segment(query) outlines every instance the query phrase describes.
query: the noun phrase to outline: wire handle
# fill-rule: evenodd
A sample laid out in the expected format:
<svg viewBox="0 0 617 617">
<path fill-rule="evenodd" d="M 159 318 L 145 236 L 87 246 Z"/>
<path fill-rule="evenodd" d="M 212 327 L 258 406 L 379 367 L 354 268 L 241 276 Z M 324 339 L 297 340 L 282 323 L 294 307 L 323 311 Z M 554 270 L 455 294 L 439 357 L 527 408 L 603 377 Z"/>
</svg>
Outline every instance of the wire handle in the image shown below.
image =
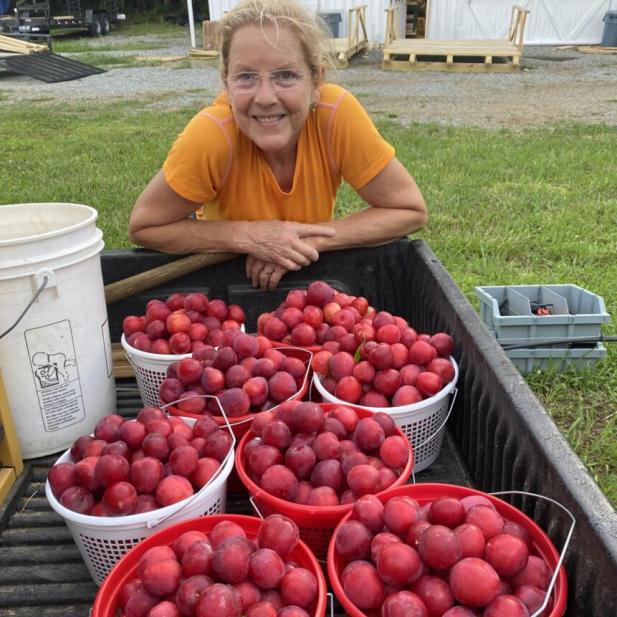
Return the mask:
<svg viewBox="0 0 617 617">
<path fill-rule="evenodd" d="M 213 395 L 206 395 L 195 394 L 195 395 L 174 401 L 161 406 L 161 409 L 165 409 L 186 398 L 207 398 L 216 400 L 220 411 L 226 423 L 232 440 L 232 444 L 219 467 L 207 483 L 191 496 L 186 503 L 166 516 L 151 520 L 147 522 L 147 528 L 151 529 L 158 526 L 181 513 L 193 504 L 212 484 L 224 471 L 225 467 L 228 462 L 230 456 L 234 456 L 236 441 L 231 425 L 217 397 Z"/>
<path fill-rule="evenodd" d="M 252 496 L 249 496 L 249 501 L 253 507 L 253 508 L 259 517 L 259 518 L 263 520 L 265 518 L 259 508 L 255 500 L 254 496 L 250 495 Z"/>
<path fill-rule="evenodd" d="M 309 350 L 304 348 L 298 347 L 278 347 L 277 350 L 283 352 L 292 350 L 296 352 L 300 350 L 308 355 L 308 359 L 304 362 L 306 366 L 306 370 L 304 376 L 301 388 L 298 390 L 300 391 L 304 390 L 307 385 L 307 382 L 309 378 L 310 370 L 313 357 L 314 354 Z M 286 400 L 291 400 L 295 394 L 290 397 Z"/>
<path fill-rule="evenodd" d="M 13 324 L 6 330 L 0 334 L 0 339 L 1 339 L 11 332 L 20 322 L 27 313 L 31 307 L 36 301 L 50 280 L 50 276 L 48 274 L 44 274 L 40 285 L 38 289 L 35 293 L 33 297 Z"/>
<path fill-rule="evenodd" d="M 418 450 L 429 443 L 438 436 L 445 426 L 453 410 L 454 404 L 458 394 L 458 390 L 455 386 L 452 391 L 451 396 L 449 408 L 447 414 L 445 418 L 439 426 L 429 437 L 419 444 L 416 445 L 412 444 L 413 450 Z M 414 470 L 412 468 L 412 483 L 415 484 L 416 483 Z"/>
<path fill-rule="evenodd" d="M 490 493 L 490 495 L 496 496 L 505 495 L 520 495 L 533 497 L 547 501 L 561 508 L 571 519 L 571 526 L 561 549 L 559 558 L 557 563 L 544 599 L 542 605 L 529 617 L 539 617 L 547 606 L 562 565 L 573 534 L 576 523 L 575 517 L 567 508 L 557 501 L 549 497 L 530 492 L 529 491 L 503 491 Z"/>
<path fill-rule="evenodd" d="M 334 597 L 332 593 L 330 592 L 326 592 L 326 596 L 327 596 L 329 600 L 330 610 L 330 617 L 334 617 Z"/>
</svg>

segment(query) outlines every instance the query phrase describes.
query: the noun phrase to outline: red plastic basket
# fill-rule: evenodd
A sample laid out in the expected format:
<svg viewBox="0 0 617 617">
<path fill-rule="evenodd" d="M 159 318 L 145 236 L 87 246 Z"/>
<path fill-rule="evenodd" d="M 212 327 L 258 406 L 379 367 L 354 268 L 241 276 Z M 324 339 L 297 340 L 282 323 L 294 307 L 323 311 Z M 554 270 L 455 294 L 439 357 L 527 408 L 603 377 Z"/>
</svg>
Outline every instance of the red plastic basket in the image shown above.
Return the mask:
<svg viewBox="0 0 617 617">
<path fill-rule="evenodd" d="M 530 518 L 517 508 L 495 496 L 473 489 L 457 485 L 428 483 L 409 485 L 388 489 L 377 496 L 384 503 L 389 499 L 395 496 L 405 495 L 416 499 L 421 505 L 445 496 L 461 498 L 473 495 L 479 495 L 487 498 L 494 504 L 496 509 L 503 517 L 524 527 L 529 533 L 537 555 L 544 559 L 550 568 L 554 572 L 559 562 L 560 556 L 557 550 L 545 532 Z M 335 539 L 337 531 L 344 522 L 350 518 L 351 512 L 342 519 L 332 535 L 327 557 L 327 567 L 330 584 L 336 596 L 344 608 L 348 617 L 366 617 L 366 615 L 351 602 L 343 590 L 339 576 L 345 566 L 345 562 L 338 554 L 335 547 Z M 548 617 L 562 617 L 565 612 L 567 597 L 567 580 L 565 568 L 561 565 L 553 590 L 554 606 Z"/>
<path fill-rule="evenodd" d="M 119 606 L 119 596 L 124 584 L 137 577 L 137 568 L 140 557 L 152 547 L 162 545 L 171 545 L 179 536 L 188 531 L 195 530 L 208 534 L 220 521 L 231 521 L 241 526 L 251 540 L 257 538 L 259 527 L 261 523 L 260 518 L 241 515 L 224 514 L 195 518 L 175 524 L 148 537 L 128 552 L 114 567 L 104 581 L 96 596 L 90 617 L 116 617 Z M 290 560 L 307 569 L 315 575 L 318 583 L 318 591 L 316 605 L 311 617 L 324 617 L 327 602 L 325 577 L 319 564 L 312 553 L 303 542 L 299 542 L 290 555 Z"/>
<path fill-rule="evenodd" d="M 289 400 L 302 400 L 307 393 L 311 382 L 311 373 L 310 364 L 312 357 L 312 352 L 308 349 L 284 346 L 279 350 L 287 356 L 299 358 L 306 364 L 306 370 L 301 388 L 297 393 L 291 396 Z M 248 414 L 228 419 L 234 434 L 238 440 L 249 430 L 252 421 L 258 412 Z M 196 414 L 183 411 L 174 406 L 170 406 L 165 409 L 172 415 L 187 417 L 195 419 L 201 418 L 202 414 Z M 214 420 L 221 426 L 226 425 L 225 419 L 220 416 L 213 416 Z M 274 406 L 271 410 L 277 409 Z"/>
<path fill-rule="evenodd" d="M 293 520 L 299 528 L 301 538 L 313 551 L 319 560 L 325 561 L 330 540 L 333 531 L 343 517 L 351 511 L 353 504 L 347 504 L 335 506 L 310 506 L 293 503 L 276 497 L 266 492 L 251 480 L 245 469 L 244 462 L 244 450 L 246 445 L 254 435 L 250 430 L 242 438 L 237 447 L 235 463 L 235 468 L 240 479 L 254 499 L 255 504 L 261 515 L 266 516 L 275 513 L 279 513 Z M 405 484 L 411 476 L 413 465 L 413 451 L 410 444 L 409 449 L 410 454 L 406 465 L 391 488 Z M 360 419 L 374 415 L 371 411 L 350 405 L 345 405 L 355 410 Z M 325 413 L 337 405 L 329 403 L 318 403 Z M 404 438 L 409 443 L 405 436 L 397 427 L 397 434 Z"/>
</svg>

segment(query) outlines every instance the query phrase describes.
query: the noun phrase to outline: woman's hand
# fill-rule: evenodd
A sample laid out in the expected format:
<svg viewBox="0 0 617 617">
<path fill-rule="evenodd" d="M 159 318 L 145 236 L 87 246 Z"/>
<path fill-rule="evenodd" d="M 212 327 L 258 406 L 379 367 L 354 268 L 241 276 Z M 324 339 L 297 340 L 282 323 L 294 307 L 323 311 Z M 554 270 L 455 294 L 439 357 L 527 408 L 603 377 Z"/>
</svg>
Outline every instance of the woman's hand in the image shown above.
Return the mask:
<svg viewBox="0 0 617 617">
<path fill-rule="evenodd" d="M 248 255 L 246 261 L 246 275 L 251 281 L 252 285 L 266 291 L 274 289 L 288 270 L 274 263 L 264 261 L 252 255 Z"/>
<path fill-rule="evenodd" d="M 286 271 L 297 270 L 314 262 L 319 258 L 319 253 L 305 238 L 312 237 L 333 237 L 336 232 L 332 227 L 326 225 L 306 224 L 294 222 L 272 220 L 270 221 L 257 221 L 251 222 L 246 225 L 245 233 L 240 240 L 243 245 L 243 251 L 260 261 L 281 267 L 282 271 L 276 283 Z M 254 277 L 250 276 L 254 282 Z"/>
</svg>

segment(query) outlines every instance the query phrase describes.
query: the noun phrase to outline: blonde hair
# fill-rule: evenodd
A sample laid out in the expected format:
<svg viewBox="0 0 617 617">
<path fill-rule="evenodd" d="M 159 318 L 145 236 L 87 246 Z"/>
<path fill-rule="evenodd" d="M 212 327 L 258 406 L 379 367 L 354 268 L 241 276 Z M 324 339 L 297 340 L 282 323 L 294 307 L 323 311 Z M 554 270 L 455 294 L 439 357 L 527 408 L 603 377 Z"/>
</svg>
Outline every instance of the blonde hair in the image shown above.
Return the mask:
<svg viewBox="0 0 617 617">
<path fill-rule="evenodd" d="M 245 26 L 255 25 L 264 28 L 271 25 L 277 28 L 285 27 L 292 28 L 298 37 L 304 53 L 305 61 L 314 75 L 332 64 L 332 56 L 329 47 L 329 31 L 324 21 L 318 16 L 308 11 L 305 7 L 295 0 L 244 0 L 233 8 L 220 19 L 218 29 L 221 76 L 226 76 L 228 71 L 229 56 L 232 37 L 236 30 Z"/>
</svg>

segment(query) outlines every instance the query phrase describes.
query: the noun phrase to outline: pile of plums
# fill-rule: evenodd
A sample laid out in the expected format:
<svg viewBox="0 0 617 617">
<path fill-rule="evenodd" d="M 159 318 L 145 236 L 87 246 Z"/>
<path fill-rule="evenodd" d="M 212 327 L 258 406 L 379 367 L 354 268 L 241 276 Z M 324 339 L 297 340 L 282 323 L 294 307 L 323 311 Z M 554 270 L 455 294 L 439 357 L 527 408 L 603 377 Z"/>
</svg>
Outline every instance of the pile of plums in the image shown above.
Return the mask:
<svg viewBox="0 0 617 617">
<path fill-rule="evenodd" d="M 381 412 L 368 417 L 359 418 L 355 410 L 348 406 L 335 406 L 328 411 L 313 402 L 288 401 L 274 411 L 261 413 L 255 417 L 243 451 L 243 466 L 250 479 L 270 495 L 297 504 L 316 506 L 335 506 L 355 502 L 360 496 L 380 492 L 393 484 L 407 464 L 411 455 L 411 448 L 408 440 L 401 435 L 390 416 Z"/>
<path fill-rule="evenodd" d="M 290 519 L 276 514 L 265 518 L 261 524 L 256 538 L 250 538 L 237 522 L 224 520 L 216 524 L 208 534 L 196 530 L 186 531 L 171 544 L 152 547 L 143 554 L 137 565 L 137 577 L 125 584 L 119 593 L 119 603 L 126 617 L 241 617 L 309 617 L 314 611 L 318 593 L 318 580 L 313 572 L 293 562 L 291 555 L 298 542 L 298 528 Z"/>
<path fill-rule="evenodd" d="M 186 294 L 174 293 L 165 300 L 153 299 L 147 303 L 145 314 L 140 316 L 132 315 L 125 317 L 122 325 L 124 335 L 129 345 L 141 351 L 158 354 L 189 354 L 206 344 L 216 346 L 221 344 L 226 329 L 239 329 L 245 320 L 245 312 L 239 305 L 233 304 L 227 305 L 222 299 L 209 299 L 204 293 L 192 293 Z"/>
<path fill-rule="evenodd" d="M 327 350 L 318 351 L 312 359 L 312 368 L 324 389 L 336 398 L 349 403 L 370 407 L 395 407 L 411 405 L 434 396 L 455 378 L 455 369 L 450 357 L 454 347 L 453 339 L 446 333 L 442 332 L 431 335 L 417 335 L 410 327 L 400 328 L 396 323 L 386 323 L 377 330 L 380 341 L 372 340 L 360 346 L 355 355 L 343 350 L 332 353 Z M 380 311 L 374 321 L 381 321 L 382 315 L 387 321 L 391 316 Z M 388 332 L 387 337 L 381 333 Z"/>
<path fill-rule="evenodd" d="M 238 330 L 226 330 L 224 340 L 225 345 L 218 348 L 206 345 L 195 351 L 192 356 L 173 363 L 167 368 L 167 375 L 160 385 L 159 396 L 164 403 L 178 401 L 176 405 L 183 413 L 221 415 L 221 406 L 227 417 L 236 417 L 269 409 L 297 394 L 306 379 L 309 368 L 305 362 L 288 351 L 274 349 L 266 337 L 249 335 Z M 195 395 L 213 395 L 219 399 L 199 397 Z M 299 351 L 307 355 L 307 362 L 310 355 L 307 351 Z"/>
<path fill-rule="evenodd" d="M 208 415 L 195 421 L 192 427 L 182 418 L 168 417 L 159 407 L 147 407 L 140 410 L 136 419 L 128 420 L 116 414 L 107 415 L 98 421 L 93 435 L 80 436 L 70 449 L 71 461 L 58 463 L 52 466 L 48 474 L 48 481 L 53 494 L 63 506 L 78 513 L 93 516 L 123 516 L 151 511 L 180 501 L 192 495 L 208 483 L 217 471 L 232 446 L 232 436 Z"/>
<path fill-rule="evenodd" d="M 288 292 L 286 299 L 273 311 L 260 314 L 257 321 L 258 332 L 271 340 L 297 346 L 309 347 L 317 345 L 332 349 L 341 347 L 353 352 L 362 340 L 364 327 L 359 325 L 369 323 L 376 312 L 366 298 L 347 294 L 337 291 L 324 281 L 314 281 L 305 289 L 294 289 Z"/>
<path fill-rule="evenodd" d="M 402 495 L 393 496 L 384 503 L 374 496 L 366 495 L 357 500 L 348 519 L 338 527 L 333 540 L 337 554 L 343 563 L 338 577 L 347 599 L 363 612 L 389 617 L 528 617 L 542 606 L 552 574 L 547 562 L 535 553 L 529 532 L 518 523 L 504 519 L 489 499 L 479 495 L 471 495 L 461 499 L 445 496 L 421 505 L 413 497 Z M 551 598 L 543 616 L 550 614 Z"/>
</svg>

